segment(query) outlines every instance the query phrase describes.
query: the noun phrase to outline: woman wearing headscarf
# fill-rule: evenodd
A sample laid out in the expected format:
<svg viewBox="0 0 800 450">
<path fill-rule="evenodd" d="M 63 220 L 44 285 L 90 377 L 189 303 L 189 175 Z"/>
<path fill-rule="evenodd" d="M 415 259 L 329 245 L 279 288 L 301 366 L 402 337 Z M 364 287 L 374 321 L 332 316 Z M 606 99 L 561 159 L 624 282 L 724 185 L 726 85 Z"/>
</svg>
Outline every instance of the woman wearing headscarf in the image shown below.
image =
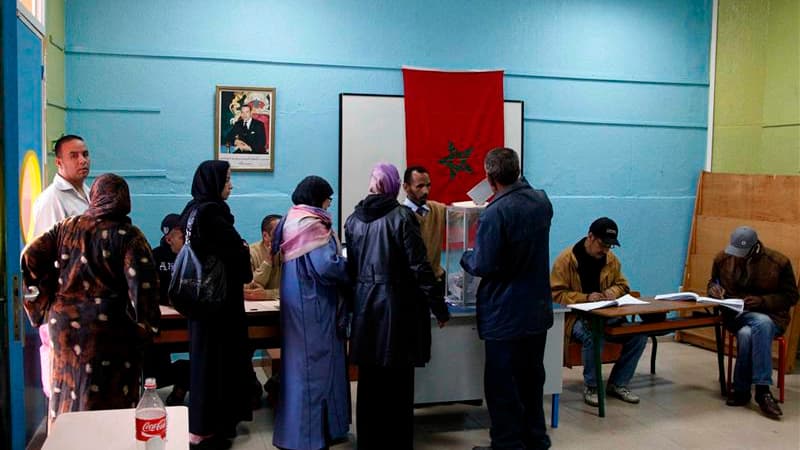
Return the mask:
<svg viewBox="0 0 800 450">
<path fill-rule="evenodd" d="M 427 363 L 430 358 L 430 313 L 434 313 L 441 327 L 450 317 L 441 293 L 437 291 L 433 270 L 426 257 L 426 251 L 415 214 L 397 201 L 400 179 L 397 167 L 381 162 L 372 169 L 368 195 L 356 206 L 355 211 L 346 221 L 345 232 L 348 251 L 348 272 L 355 281 L 350 358 L 359 368 L 359 377 L 357 399 L 357 444 L 359 449 L 413 449 L 413 436 L 414 369 Z"/>
<path fill-rule="evenodd" d="M 229 439 L 235 437 L 238 422 L 252 420 L 251 399 L 251 383 L 252 369 L 242 286 L 252 280 L 248 247 L 234 227 L 234 218 L 226 201 L 233 188 L 229 163 L 225 161 L 205 161 L 196 168 L 191 190 L 192 198 L 183 210 L 181 219 L 192 249 L 202 262 L 213 256 L 219 259 L 225 269 L 226 295 L 214 316 L 189 318 L 190 348 L 190 391 L 189 420 L 190 442 L 193 449 L 222 449 L 230 447 Z M 185 229 L 190 215 L 195 210 L 196 214 L 190 231 Z"/>
<path fill-rule="evenodd" d="M 51 422 L 61 413 L 76 411 L 129 408 L 137 406 L 140 385 L 141 351 L 156 333 L 160 318 L 157 273 L 150 247 L 142 233 L 128 218 L 131 207 L 129 191 L 126 181 L 115 174 L 103 174 L 95 180 L 90 191 L 90 206 L 84 214 L 64 219 L 34 241 L 23 251 L 21 265 L 26 286 L 38 288 L 39 295 L 23 304 L 33 326 L 49 326 L 52 347 L 52 393 L 49 403 L 49 418 Z"/>
<path fill-rule="evenodd" d="M 277 226 L 273 240 L 273 249 L 280 252 L 283 263 L 280 287 L 281 293 L 281 381 L 276 412 L 273 445 L 282 449 L 317 450 L 346 439 L 350 421 L 349 408 L 349 386 L 346 369 L 344 336 L 337 332 L 337 311 L 340 304 L 339 289 L 348 284 L 345 260 L 342 256 L 339 241 L 332 229 L 332 218 L 326 210 L 330 205 L 333 191 L 327 181 L 317 176 L 308 176 L 299 183 L 292 196 L 293 206 Z"/>
</svg>

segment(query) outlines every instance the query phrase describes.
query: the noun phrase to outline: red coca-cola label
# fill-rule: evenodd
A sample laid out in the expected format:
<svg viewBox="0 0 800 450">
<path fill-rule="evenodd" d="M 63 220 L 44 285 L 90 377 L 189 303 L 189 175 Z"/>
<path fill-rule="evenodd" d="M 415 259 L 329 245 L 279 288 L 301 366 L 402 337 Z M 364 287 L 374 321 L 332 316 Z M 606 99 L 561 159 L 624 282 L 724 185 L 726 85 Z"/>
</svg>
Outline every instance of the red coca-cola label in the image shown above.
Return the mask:
<svg viewBox="0 0 800 450">
<path fill-rule="evenodd" d="M 166 415 L 159 418 L 149 419 L 144 419 L 136 418 L 136 439 L 142 441 L 147 441 L 154 437 L 159 436 L 164 441 L 166 437 Z"/>
</svg>

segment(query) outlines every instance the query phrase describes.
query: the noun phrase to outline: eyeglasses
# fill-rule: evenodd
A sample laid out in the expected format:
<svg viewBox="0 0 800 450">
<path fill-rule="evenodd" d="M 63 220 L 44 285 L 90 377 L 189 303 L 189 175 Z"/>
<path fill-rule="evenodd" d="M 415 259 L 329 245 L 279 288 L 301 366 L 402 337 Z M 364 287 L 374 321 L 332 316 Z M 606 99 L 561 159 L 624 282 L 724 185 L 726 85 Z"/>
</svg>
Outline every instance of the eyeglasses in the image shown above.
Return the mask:
<svg viewBox="0 0 800 450">
<path fill-rule="evenodd" d="M 599 238 L 595 237 L 593 237 L 593 239 L 600 247 L 604 249 L 609 250 L 615 246 L 612 244 L 608 244 L 603 241 Z"/>
</svg>

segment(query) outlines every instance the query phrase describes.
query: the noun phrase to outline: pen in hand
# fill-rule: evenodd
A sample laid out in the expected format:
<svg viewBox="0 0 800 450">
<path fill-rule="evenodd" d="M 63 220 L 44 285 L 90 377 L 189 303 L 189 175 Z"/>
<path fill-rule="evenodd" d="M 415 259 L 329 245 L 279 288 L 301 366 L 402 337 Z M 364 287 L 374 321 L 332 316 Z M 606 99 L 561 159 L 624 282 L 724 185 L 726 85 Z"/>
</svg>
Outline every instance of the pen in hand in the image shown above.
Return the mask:
<svg viewBox="0 0 800 450">
<path fill-rule="evenodd" d="M 710 286 L 708 294 L 712 297 L 722 299 L 725 295 L 725 290 L 720 283 L 719 279 L 715 278 L 712 285 Z"/>
</svg>

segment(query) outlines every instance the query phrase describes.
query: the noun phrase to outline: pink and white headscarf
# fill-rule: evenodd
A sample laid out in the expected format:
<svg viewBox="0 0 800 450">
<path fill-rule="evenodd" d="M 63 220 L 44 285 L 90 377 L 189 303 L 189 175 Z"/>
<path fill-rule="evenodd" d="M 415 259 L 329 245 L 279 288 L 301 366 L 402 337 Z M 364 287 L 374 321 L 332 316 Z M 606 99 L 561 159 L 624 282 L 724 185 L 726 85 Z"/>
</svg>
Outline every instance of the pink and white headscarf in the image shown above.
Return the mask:
<svg viewBox="0 0 800 450">
<path fill-rule="evenodd" d="M 307 205 L 296 205 L 289 209 L 277 236 L 284 261 L 289 261 L 297 258 L 315 249 L 326 245 L 334 235 L 331 228 L 332 220 L 330 215 L 323 209 Z"/>
</svg>

